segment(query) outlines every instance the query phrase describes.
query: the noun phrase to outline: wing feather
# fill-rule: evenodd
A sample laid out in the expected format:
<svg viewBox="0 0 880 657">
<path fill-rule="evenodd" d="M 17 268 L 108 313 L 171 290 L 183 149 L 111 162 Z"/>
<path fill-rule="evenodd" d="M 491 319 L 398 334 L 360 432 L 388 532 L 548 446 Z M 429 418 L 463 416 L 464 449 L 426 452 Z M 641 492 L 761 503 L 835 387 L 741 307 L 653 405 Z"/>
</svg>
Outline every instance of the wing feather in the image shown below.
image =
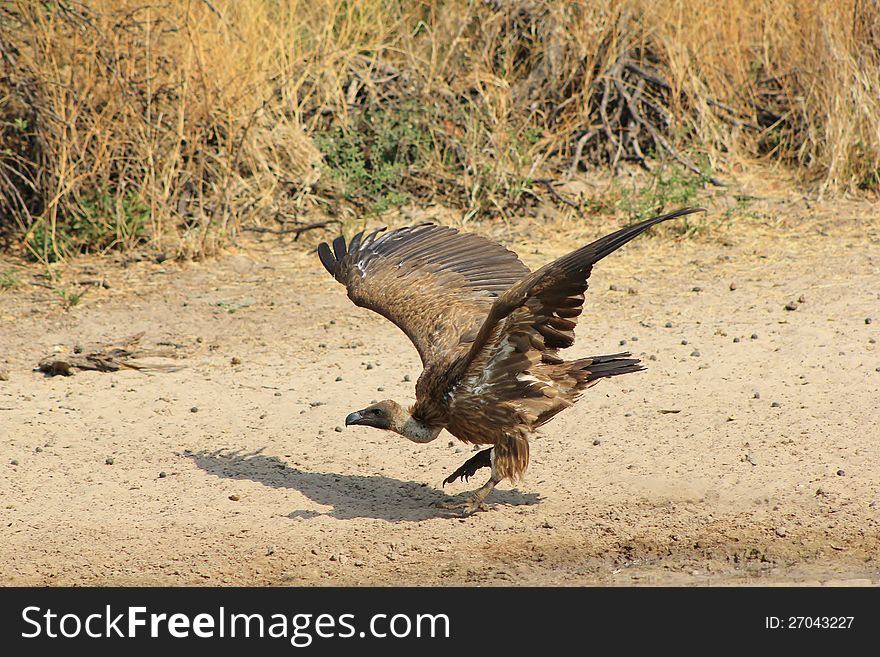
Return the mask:
<svg viewBox="0 0 880 657">
<path fill-rule="evenodd" d="M 499 244 L 475 234 L 460 233 L 453 228 L 429 224 L 419 224 L 381 234 L 382 229 L 356 234 L 347 245 L 343 237 L 334 238 L 331 249 L 325 242 L 317 246 L 321 264 L 348 290 L 348 295 L 356 305 L 373 310 L 396 324 L 414 343 L 425 365 L 460 347 L 463 337 L 474 338 L 496 299 L 518 281 L 529 274 L 529 270 L 516 255 Z"/>
<path fill-rule="evenodd" d="M 563 362 L 557 352 L 574 343 L 577 317 L 581 314 L 589 277 L 594 264 L 657 223 L 702 210 L 698 208 L 687 208 L 632 225 L 563 256 L 522 279 L 506 290 L 495 302 L 472 344 L 462 366 L 463 373 L 454 391 L 452 417 L 469 417 L 485 409 L 491 398 L 496 414 L 506 415 L 505 423 L 509 425 L 535 417 L 548 417 L 569 403 L 553 394 L 554 382 L 541 374 L 547 372 L 541 365 L 559 365 Z"/>
</svg>

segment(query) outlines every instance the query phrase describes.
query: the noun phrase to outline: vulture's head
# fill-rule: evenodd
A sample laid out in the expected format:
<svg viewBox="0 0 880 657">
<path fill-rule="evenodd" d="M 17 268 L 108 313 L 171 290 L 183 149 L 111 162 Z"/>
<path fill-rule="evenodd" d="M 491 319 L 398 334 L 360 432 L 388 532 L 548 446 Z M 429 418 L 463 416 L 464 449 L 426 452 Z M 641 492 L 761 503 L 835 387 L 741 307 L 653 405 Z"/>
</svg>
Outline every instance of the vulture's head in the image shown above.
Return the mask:
<svg viewBox="0 0 880 657">
<path fill-rule="evenodd" d="M 368 426 L 391 431 L 401 435 L 415 442 L 423 443 L 433 440 L 442 431 L 442 426 L 428 426 L 412 416 L 410 412 L 393 400 L 385 400 L 350 414 L 345 419 L 346 426 L 357 425 Z"/>
<path fill-rule="evenodd" d="M 397 403 L 391 400 L 384 400 L 361 410 L 353 412 L 346 417 L 345 426 L 360 425 L 400 432 L 411 415 Z"/>
</svg>

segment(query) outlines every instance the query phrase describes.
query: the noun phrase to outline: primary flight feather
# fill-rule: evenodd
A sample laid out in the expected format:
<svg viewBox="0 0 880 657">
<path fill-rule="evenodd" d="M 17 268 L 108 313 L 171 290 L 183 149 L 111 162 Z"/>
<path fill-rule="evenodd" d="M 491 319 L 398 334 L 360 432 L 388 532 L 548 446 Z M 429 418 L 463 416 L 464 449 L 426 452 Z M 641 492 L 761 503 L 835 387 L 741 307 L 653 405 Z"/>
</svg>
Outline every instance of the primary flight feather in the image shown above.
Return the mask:
<svg viewBox="0 0 880 657">
<path fill-rule="evenodd" d="M 491 490 L 503 479 L 521 477 L 529 462 L 529 439 L 536 429 L 576 401 L 582 391 L 600 379 L 642 370 L 639 360 L 624 353 L 565 361 L 558 352 L 573 344 L 577 318 L 581 313 L 588 279 L 594 264 L 657 223 L 703 210 L 689 207 L 628 226 L 530 272 L 514 253 L 487 238 L 428 223 L 384 232 L 357 233 L 347 245 L 343 236 L 317 247 L 322 265 L 344 286 L 354 304 L 375 311 L 397 325 L 415 345 L 424 367 L 416 385 L 416 402 L 408 409 L 389 399 L 348 415 L 345 425 L 365 425 L 393 431 L 415 442 L 430 442 L 444 429 L 464 442 L 492 446 L 471 458 L 443 482 L 467 479 L 483 466 L 491 468 L 490 480 L 463 503 L 445 506 L 471 513 L 481 507 Z"/>
</svg>

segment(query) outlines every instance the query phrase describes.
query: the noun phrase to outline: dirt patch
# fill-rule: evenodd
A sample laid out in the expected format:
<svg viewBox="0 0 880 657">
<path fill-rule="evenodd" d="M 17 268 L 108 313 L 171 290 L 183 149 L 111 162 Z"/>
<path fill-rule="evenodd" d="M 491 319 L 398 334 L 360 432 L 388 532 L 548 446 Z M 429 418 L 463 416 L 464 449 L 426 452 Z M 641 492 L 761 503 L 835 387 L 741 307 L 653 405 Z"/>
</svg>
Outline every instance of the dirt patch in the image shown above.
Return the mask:
<svg viewBox="0 0 880 657">
<path fill-rule="evenodd" d="M 480 485 L 440 488 L 440 481 L 467 458 L 471 450 L 445 433 L 427 446 L 365 428 L 342 429 L 344 415 L 382 397 L 410 401 L 420 368 L 416 352 L 394 325 L 352 305 L 310 252 L 274 239 L 255 240 L 216 262 L 183 266 L 139 261 L 123 267 L 78 260 L 71 268 L 101 267 L 108 286 L 98 286 L 69 310 L 47 289 L 26 284 L 38 270 L 17 270 L 24 284 L 0 294 L 0 365 L 10 380 L 0 382 L 0 482 L 3 494 L 0 575 L 5 584 L 603 584 L 880 583 L 880 349 L 880 242 L 876 223 L 855 222 L 831 207 L 810 225 L 753 224 L 727 229 L 719 239 L 674 241 L 663 235 L 639 239 L 595 268 L 572 357 L 629 349 L 646 361 L 648 371 L 601 383 L 549 425 L 532 447 L 533 460 L 524 483 L 492 493 L 493 510 L 459 520 L 429 504 Z M 31 370 L 56 344 L 103 343 L 142 331 L 149 342 L 182 345 L 181 369 L 153 372 L 123 370 L 50 377 Z M 495 233 L 535 266 L 603 231 L 572 228 L 546 242 L 541 229 L 514 226 Z M 784 306 L 803 297 L 795 311 Z"/>
</svg>

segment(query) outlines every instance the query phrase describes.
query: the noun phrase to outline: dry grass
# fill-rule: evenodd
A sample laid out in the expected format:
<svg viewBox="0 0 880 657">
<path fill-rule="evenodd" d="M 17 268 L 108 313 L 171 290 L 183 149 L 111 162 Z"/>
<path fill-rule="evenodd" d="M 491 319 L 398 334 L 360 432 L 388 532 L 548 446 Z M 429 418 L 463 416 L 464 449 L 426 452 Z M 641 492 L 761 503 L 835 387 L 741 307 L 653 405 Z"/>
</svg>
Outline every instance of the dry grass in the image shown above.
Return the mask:
<svg viewBox="0 0 880 657">
<path fill-rule="evenodd" d="M 541 202 L 566 203 L 552 185 L 562 178 L 596 167 L 620 168 L 627 161 L 655 169 L 659 157 L 704 181 L 728 178 L 733 161 L 788 167 L 819 193 L 880 188 L 880 4 L 875 0 L 737 0 L 725 3 L 690 0 L 549 1 L 257 0 L 161 0 L 152 4 L 112 0 L 13 0 L 0 6 L 0 211 L 5 229 L 36 258 L 51 262 L 71 252 L 127 247 L 147 241 L 189 258 L 207 254 L 250 224 L 268 224 L 284 229 L 347 213 L 359 216 L 408 201 L 442 201 L 474 216 L 513 214 Z"/>
</svg>

